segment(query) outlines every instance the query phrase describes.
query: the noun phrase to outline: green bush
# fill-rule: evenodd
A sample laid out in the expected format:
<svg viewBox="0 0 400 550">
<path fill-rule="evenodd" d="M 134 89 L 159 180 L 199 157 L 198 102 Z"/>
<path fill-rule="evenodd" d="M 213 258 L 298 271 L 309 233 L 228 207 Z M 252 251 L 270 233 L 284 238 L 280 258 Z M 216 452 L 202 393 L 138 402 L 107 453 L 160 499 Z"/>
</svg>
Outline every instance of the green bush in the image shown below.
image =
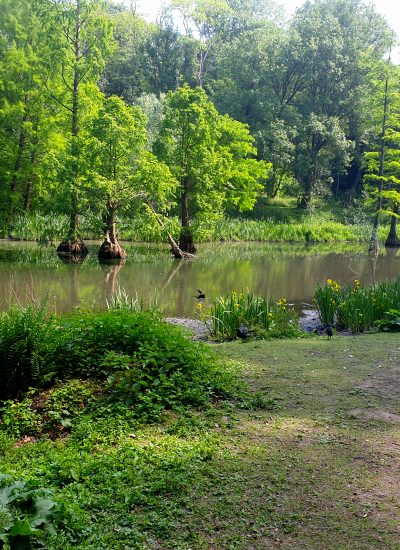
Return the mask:
<svg viewBox="0 0 400 550">
<path fill-rule="evenodd" d="M 0 400 L 16 397 L 33 385 L 40 383 L 44 358 L 47 353 L 47 349 L 52 320 L 48 318 L 46 304 L 43 300 L 40 304 L 32 304 L 24 308 L 16 305 L 12 307 L 5 313 L 0 314 Z"/>
<path fill-rule="evenodd" d="M 9 400 L 5 402 L 0 410 L 1 414 L 0 428 L 11 436 L 17 438 L 26 435 L 33 435 L 39 430 L 40 422 L 40 418 L 36 411 L 31 408 L 31 397 L 27 397 L 21 401 L 17 401 Z"/>
<path fill-rule="evenodd" d="M 148 409 L 176 408 L 182 404 L 204 404 L 210 396 L 225 391 L 227 380 L 221 373 L 211 352 L 206 346 L 191 341 L 180 327 L 172 326 L 162 320 L 156 312 L 134 312 L 125 309 L 98 313 L 76 314 L 60 319 L 55 329 L 57 333 L 54 339 L 55 345 L 47 361 L 51 373 L 58 378 L 83 376 L 87 377 L 106 378 L 113 395 L 118 397 L 123 396 L 135 405 L 139 415 Z"/>
<path fill-rule="evenodd" d="M 224 393 L 230 385 L 229 376 L 222 372 L 211 351 L 203 344 L 192 342 L 181 327 L 173 326 L 162 320 L 158 311 L 133 311 L 129 308 L 87 313 L 77 312 L 71 315 L 47 318 L 44 307 L 29 306 L 25 309 L 13 308 L 0 319 L 0 356 L 6 368 L 1 370 L 2 382 L 2 399 L 17 397 L 34 383 L 38 389 L 57 380 L 65 380 L 77 378 L 107 380 L 109 390 L 115 398 L 123 398 L 134 404 L 139 415 L 150 409 L 157 415 L 165 407 L 176 408 L 184 404 L 202 405 L 213 395 Z M 79 381 L 48 392 L 43 409 L 46 424 L 61 424 L 68 427 L 71 415 L 75 414 L 77 405 L 88 402 L 88 392 Z M 14 428 L 20 434 L 25 414 L 29 425 L 29 403 L 24 401 L 16 407 L 13 402 L 7 403 L 6 418 L 15 417 Z M 22 431 L 31 430 L 25 426 Z"/>
<path fill-rule="evenodd" d="M 42 413 L 43 428 L 52 429 L 56 427 L 71 428 L 74 419 L 84 413 L 87 406 L 95 401 L 96 395 L 100 390 L 100 386 L 93 381 L 76 379 L 72 379 L 56 386 L 46 393 L 42 398 L 43 404 L 35 407 Z"/>
<path fill-rule="evenodd" d="M 382 330 L 388 332 L 393 331 L 391 332 L 396 332 L 400 331 L 400 309 L 391 309 L 385 313 L 384 318 L 377 322 L 377 326 Z"/>
</svg>

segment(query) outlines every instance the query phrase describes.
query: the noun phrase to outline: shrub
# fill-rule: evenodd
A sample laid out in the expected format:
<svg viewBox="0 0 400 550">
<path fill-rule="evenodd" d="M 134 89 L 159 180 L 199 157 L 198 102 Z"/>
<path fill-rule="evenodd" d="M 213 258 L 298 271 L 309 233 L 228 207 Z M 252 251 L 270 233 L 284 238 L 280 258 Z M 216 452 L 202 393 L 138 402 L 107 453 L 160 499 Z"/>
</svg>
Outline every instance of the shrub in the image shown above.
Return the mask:
<svg viewBox="0 0 400 550">
<path fill-rule="evenodd" d="M 39 382 L 41 378 L 41 371 L 43 364 L 43 359 L 46 354 L 47 344 L 50 332 L 51 321 L 47 316 L 46 301 L 29 305 L 25 308 L 15 305 L 5 313 L 0 314 L 0 400 L 16 397 L 20 393 L 25 391 L 31 386 Z"/>
<path fill-rule="evenodd" d="M 191 341 L 180 327 L 173 326 L 163 321 L 155 311 L 133 311 L 122 309 L 98 313 L 76 314 L 60 319 L 55 329 L 57 333 L 54 339 L 54 348 L 47 359 L 51 376 L 59 378 L 83 376 L 107 379 L 108 387 L 116 398 L 123 397 L 135 406 L 139 415 L 150 409 L 159 411 L 165 407 L 176 408 L 183 404 L 203 405 L 211 396 L 229 391 L 229 376 L 222 373 L 211 351 L 204 345 Z"/>
<path fill-rule="evenodd" d="M 23 435 L 34 435 L 39 429 L 40 418 L 36 411 L 31 408 L 31 399 L 28 397 L 20 401 L 7 400 L 1 409 L 1 422 L 0 427 L 12 437 L 17 438 Z"/>
<path fill-rule="evenodd" d="M 385 312 L 384 318 L 378 321 L 377 325 L 381 330 L 389 332 L 390 331 L 400 331 L 400 310 L 396 309 L 391 309 L 387 312 Z"/>
<path fill-rule="evenodd" d="M 43 396 L 39 396 L 43 404 L 32 403 L 41 412 L 45 428 L 50 429 L 55 427 L 70 428 L 74 418 L 85 412 L 86 407 L 95 400 L 95 395 L 100 389 L 99 385 L 92 381 L 73 379 L 53 388 Z"/>
</svg>

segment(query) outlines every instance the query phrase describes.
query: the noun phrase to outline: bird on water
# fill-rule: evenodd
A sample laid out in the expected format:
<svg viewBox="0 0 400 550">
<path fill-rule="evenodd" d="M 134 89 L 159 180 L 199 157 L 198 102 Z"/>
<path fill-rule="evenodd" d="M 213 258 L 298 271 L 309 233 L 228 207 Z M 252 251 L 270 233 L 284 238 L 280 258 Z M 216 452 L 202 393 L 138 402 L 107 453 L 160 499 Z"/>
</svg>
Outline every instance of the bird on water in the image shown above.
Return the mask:
<svg viewBox="0 0 400 550">
<path fill-rule="evenodd" d="M 197 299 L 205 299 L 205 293 L 200 289 L 198 288 L 196 289 L 198 294 L 197 295 Z"/>
</svg>

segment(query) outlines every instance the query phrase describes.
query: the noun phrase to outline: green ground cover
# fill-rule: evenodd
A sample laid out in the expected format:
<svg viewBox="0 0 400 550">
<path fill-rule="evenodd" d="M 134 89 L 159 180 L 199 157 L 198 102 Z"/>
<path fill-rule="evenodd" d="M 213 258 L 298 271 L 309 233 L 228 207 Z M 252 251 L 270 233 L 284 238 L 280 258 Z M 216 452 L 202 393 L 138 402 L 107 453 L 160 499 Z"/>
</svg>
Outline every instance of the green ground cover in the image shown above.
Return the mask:
<svg viewBox="0 0 400 550">
<path fill-rule="evenodd" d="M 52 491 L 52 499 L 65 507 L 61 520 L 54 520 L 58 535 L 46 535 L 45 548 L 142 549 L 306 549 L 397 549 L 399 539 L 398 517 L 399 499 L 397 476 L 400 458 L 400 413 L 399 400 L 400 341 L 397 334 L 375 334 L 363 336 L 285 340 L 236 342 L 213 346 L 219 357 L 242 381 L 243 387 L 235 397 L 225 397 L 200 408 L 184 408 L 167 414 L 155 424 L 142 424 L 126 401 L 99 407 L 93 404 L 101 397 L 94 388 L 88 399 L 88 384 L 74 381 L 58 386 L 58 398 L 44 395 L 36 403 L 36 411 L 47 410 L 47 422 L 54 422 L 54 409 L 71 410 L 70 423 L 41 437 L 33 435 L 13 438 L 2 430 L 0 470 L 16 480 L 34 480 Z M 82 389 L 79 404 L 72 397 L 80 385 Z"/>
</svg>

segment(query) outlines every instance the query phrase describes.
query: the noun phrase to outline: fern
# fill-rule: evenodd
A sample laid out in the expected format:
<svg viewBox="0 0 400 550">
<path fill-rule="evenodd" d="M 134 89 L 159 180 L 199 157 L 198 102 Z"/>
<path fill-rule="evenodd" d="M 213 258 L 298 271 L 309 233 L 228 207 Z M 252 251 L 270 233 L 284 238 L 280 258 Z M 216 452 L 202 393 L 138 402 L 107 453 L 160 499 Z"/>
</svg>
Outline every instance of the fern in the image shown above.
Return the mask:
<svg viewBox="0 0 400 550">
<path fill-rule="evenodd" d="M 24 308 L 20 306 L 13 306 L 5 313 L 0 316 L 0 399 L 2 400 L 17 396 L 22 392 L 27 390 L 35 381 L 39 380 L 43 359 L 43 352 L 46 346 L 46 338 L 49 327 L 46 300 L 31 304 Z"/>
</svg>

